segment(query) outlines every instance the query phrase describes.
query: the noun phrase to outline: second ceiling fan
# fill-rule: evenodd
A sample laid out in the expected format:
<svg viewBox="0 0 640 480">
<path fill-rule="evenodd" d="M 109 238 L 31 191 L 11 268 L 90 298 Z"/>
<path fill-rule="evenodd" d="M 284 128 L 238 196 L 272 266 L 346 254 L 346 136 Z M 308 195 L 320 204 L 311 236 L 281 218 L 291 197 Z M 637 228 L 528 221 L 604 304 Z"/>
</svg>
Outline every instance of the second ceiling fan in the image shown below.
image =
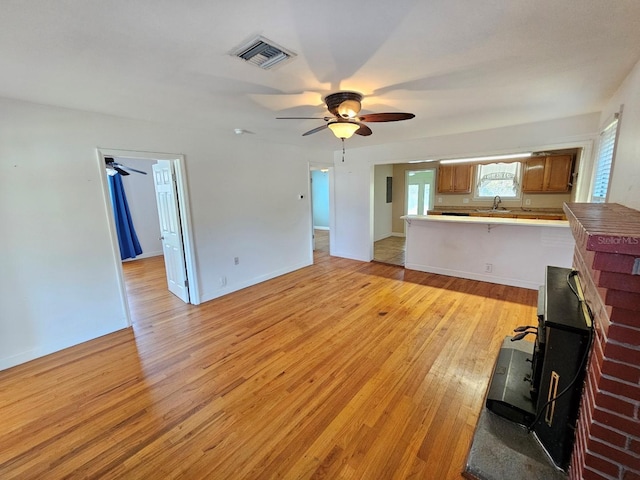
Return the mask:
<svg viewBox="0 0 640 480">
<path fill-rule="evenodd" d="M 414 118 L 415 114 L 402 112 L 392 113 L 372 113 L 359 115 L 361 108 L 362 94 L 355 92 L 346 91 L 344 92 L 339 92 L 328 95 L 324 100 L 328 109 L 332 116 L 318 117 L 277 117 L 277 119 L 312 119 L 325 120 L 326 124 L 303 133 L 304 136 L 313 134 L 328 128 L 331 129 L 335 136 L 343 140 L 350 137 L 354 134 L 364 136 L 368 136 L 372 134 L 372 130 L 362 122 L 388 122 L 406 120 Z"/>
</svg>

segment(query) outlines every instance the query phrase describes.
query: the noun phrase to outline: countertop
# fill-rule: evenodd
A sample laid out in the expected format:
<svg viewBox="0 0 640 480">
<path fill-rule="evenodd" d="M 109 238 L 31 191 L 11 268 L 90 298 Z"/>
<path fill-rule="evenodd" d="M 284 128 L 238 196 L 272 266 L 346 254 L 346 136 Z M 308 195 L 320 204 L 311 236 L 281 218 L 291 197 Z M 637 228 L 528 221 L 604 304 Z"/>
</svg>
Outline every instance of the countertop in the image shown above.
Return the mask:
<svg viewBox="0 0 640 480">
<path fill-rule="evenodd" d="M 455 216 L 437 215 L 408 215 L 400 217 L 409 223 L 414 220 L 421 221 L 453 223 L 479 224 L 486 225 L 507 225 L 530 226 L 557 227 L 569 228 L 569 223 L 565 220 L 554 220 L 523 218 L 506 218 L 492 215 L 490 216 Z"/>
<path fill-rule="evenodd" d="M 479 217 L 500 218 L 544 219 L 553 220 L 565 220 L 566 217 L 562 209 L 526 209 L 518 208 L 501 210 L 499 209 L 494 212 L 483 212 L 476 209 L 465 207 L 438 207 L 428 211 L 428 215 L 461 216 Z M 487 211 L 491 207 L 485 207 Z"/>
</svg>

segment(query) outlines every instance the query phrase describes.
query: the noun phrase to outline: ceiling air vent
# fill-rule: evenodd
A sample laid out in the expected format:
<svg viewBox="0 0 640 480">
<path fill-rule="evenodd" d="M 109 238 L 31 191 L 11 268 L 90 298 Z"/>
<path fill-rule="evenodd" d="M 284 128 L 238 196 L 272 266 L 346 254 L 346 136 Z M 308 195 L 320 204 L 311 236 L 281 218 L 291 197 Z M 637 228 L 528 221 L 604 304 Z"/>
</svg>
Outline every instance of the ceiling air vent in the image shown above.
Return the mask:
<svg viewBox="0 0 640 480">
<path fill-rule="evenodd" d="M 295 57 L 294 53 L 276 45 L 275 43 L 261 36 L 259 36 L 231 51 L 230 54 L 259 67 L 266 70 L 271 69 L 286 62 L 291 60 Z"/>
</svg>

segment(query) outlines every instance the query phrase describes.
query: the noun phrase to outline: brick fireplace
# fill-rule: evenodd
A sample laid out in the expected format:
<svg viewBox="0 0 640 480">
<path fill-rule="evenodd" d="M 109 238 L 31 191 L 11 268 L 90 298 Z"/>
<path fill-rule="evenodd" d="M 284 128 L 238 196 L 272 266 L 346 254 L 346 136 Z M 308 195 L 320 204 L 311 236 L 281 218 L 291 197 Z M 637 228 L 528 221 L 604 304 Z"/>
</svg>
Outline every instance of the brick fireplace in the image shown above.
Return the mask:
<svg viewBox="0 0 640 480">
<path fill-rule="evenodd" d="M 576 242 L 573 264 L 583 286 L 585 298 L 593 313 L 595 333 L 581 404 L 569 476 L 573 480 L 640 480 L 640 212 L 617 204 L 588 204 L 570 203 L 564 208 Z"/>
</svg>

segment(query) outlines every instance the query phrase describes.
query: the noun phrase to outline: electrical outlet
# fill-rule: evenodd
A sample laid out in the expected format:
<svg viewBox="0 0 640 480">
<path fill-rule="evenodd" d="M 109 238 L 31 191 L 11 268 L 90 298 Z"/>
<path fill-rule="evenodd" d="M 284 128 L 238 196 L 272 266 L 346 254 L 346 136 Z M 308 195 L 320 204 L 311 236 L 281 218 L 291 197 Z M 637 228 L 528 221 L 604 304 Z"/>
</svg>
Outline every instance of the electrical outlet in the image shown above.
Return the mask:
<svg viewBox="0 0 640 480">
<path fill-rule="evenodd" d="M 226 286 L 227 282 L 227 280 L 225 276 L 221 276 L 219 279 L 220 288 Z"/>
<path fill-rule="evenodd" d="M 463 198 L 463 204 L 468 204 L 469 202 L 469 198 Z"/>
<path fill-rule="evenodd" d="M 239 257 L 234 257 L 234 264 L 237 265 L 239 264 Z"/>
<path fill-rule="evenodd" d="M 493 265 L 490 263 L 486 263 L 485 266 L 485 273 L 492 273 Z"/>
<path fill-rule="evenodd" d="M 443 198 L 442 197 L 438 197 L 438 200 L 437 198 L 438 203 L 442 203 L 443 202 Z"/>
<path fill-rule="evenodd" d="M 531 199 L 526 199 L 525 201 L 525 205 L 527 206 L 531 205 Z"/>
</svg>

